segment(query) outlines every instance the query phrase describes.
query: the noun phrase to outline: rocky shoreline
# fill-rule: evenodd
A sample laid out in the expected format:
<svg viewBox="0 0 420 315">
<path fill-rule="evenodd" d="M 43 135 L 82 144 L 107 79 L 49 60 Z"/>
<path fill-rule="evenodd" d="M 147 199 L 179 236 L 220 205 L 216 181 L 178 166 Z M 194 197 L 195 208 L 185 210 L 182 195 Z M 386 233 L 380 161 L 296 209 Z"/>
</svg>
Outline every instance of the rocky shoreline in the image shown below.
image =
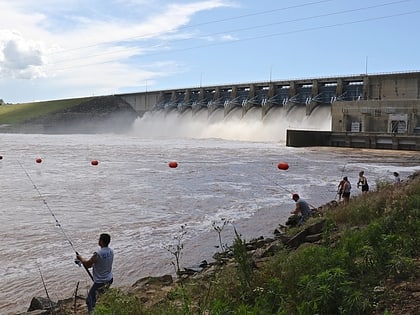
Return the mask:
<svg viewBox="0 0 420 315">
<path fill-rule="evenodd" d="M 272 237 L 265 237 L 261 236 L 246 243 L 247 251 L 251 258 L 255 267 L 264 262 L 265 259 L 286 246 L 291 249 L 297 248 L 304 243 L 315 243 L 320 241 L 322 237 L 322 233 L 325 221 L 322 217 L 322 213 L 339 205 L 335 200 L 314 210 L 312 215 L 321 219 L 317 222 L 307 226 L 301 231 L 292 237 L 287 236 L 285 232 L 289 226 L 281 224 L 273 231 Z M 136 294 L 146 306 L 158 303 L 166 298 L 166 294 L 175 286 L 180 279 L 203 277 L 213 274 L 216 270 L 218 265 L 222 264 L 226 265 L 234 263 L 232 251 L 229 248 L 222 253 L 218 252 L 213 255 L 218 258 L 213 262 L 202 261 L 193 266 L 183 268 L 180 273 L 178 279 L 168 274 L 160 276 L 150 276 L 142 278 L 137 281 L 127 290 Z M 81 315 L 87 314 L 87 309 L 85 303 L 85 296 L 79 295 L 77 287 L 73 296 L 69 298 L 55 302 L 45 297 L 33 297 L 27 311 L 15 315 L 45 315 L 53 313 L 58 314 L 67 314 L 70 312 Z M 285 223 L 289 224 L 293 216 Z"/>
<path fill-rule="evenodd" d="M 285 225 L 280 224 L 273 232 L 271 237 L 257 237 L 245 243 L 247 254 L 251 259 L 253 267 L 257 268 L 261 267 L 270 260 L 274 253 L 287 248 L 292 251 L 300 247 L 317 245 L 323 243 L 323 232 L 326 227 L 326 213 L 336 208 L 340 205 L 334 200 L 314 210 L 312 215 L 316 218 L 309 221 L 307 225 L 297 228 L 292 237 L 288 234 L 289 226 L 293 221 L 291 216 Z M 146 308 L 163 302 L 168 299 L 168 293 L 187 280 L 198 281 L 211 278 L 224 268 L 231 268 L 236 264 L 231 247 L 226 247 L 226 250 L 214 254 L 215 261 L 210 263 L 203 261 L 194 266 L 182 269 L 176 278 L 168 274 L 161 276 L 149 276 L 138 280 L 130 287 L 121 289 L 134 295 L 141 301 Z M 420 285 L 415 278 L 410 280 L 396 281 L 390 278 L 385 280 L 383 284 L 374 288 L 375 292 L 393 291 L 393 296 L 388 296 L 386 303 L 387 309 L 394 315 L 418 314 L 418 303 L 420 303 Z M 76 290 L 73 297 L 56 302 L 51 302 L 46 298 L 34 297 L 27 312 L 20 313 L 17 315 L 73 314 L 85 315 L 87 312 L 84 297 L 79 295 Z M 340 230 L 338 226 L 331 231 L 329 227 L 331 234 L 329 238 L 330 244 L 334 244 L 340 237 Z M 417 269 L 420 268 L 420 260 L 417 256 L 413 261 Z M 415 172 L 409 179 L 420 177 L 420 172 Z M 373 315 L 383 315 L 378 308 L 378 312 Z M 353 228 L 361 228 L 356 226 Z"/>
</svg>

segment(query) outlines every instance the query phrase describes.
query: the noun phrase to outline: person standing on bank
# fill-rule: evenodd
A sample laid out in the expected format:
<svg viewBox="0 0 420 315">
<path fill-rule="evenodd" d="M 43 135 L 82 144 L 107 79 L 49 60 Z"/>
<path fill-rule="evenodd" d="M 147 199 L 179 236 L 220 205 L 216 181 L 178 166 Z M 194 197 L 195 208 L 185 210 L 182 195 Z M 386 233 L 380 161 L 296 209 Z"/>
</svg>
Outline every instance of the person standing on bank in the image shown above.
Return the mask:
<svg viewBox="0 0 420 315">
<path fill-rule="evenodd" d="M 357 185 L 357 187 L 358 189 L 360 185 L 361 186 L 362 192 L 363 195 L 369 191 L 369 185 L 368 185 L 366 177 L 364 175 L 364 171 L 361 171 L 359 174 L 359 179 Z"/>
<path fill-rule="evenodd" d="M 395 172 L 393 173 L 394 177 L 394 182 L 395 184 L 399 184 L 401 181 L 400 177 L 398 172 Z"/>
<path fill-rule="evenodd" d="M 308 203 L 299 196 L 299 195 L 295 193 L 295 194 L 292 195 L 292 199 L 296 202 L 295 209 L 290 213 L 293 214 L 300 214 L 299 226 L 300 225 L 302 224 L 311 216 L 312 212 Z"/>
<path fill-rule="evenodd" d="M 344 186 L 346 182 L 344 179 L 342 179 L 339 184 L 338 187 L 337 196 L 338 194 L 339 200 L 338 199 L 339 203 L 342 199 L 343 192 L 344 190 Z"/>
<path fill-rule="evenodd" d="M 351 189 L 351 185 L 349 181 L 347 176 L 345 177 L 343 177 L 344 184 L 343 185 L 343 192 L 342 196 L 344 204 L 348 204 L 349 202 Z"/>
<path fill-rule="evenodd" d="M 88 259 L 84 259 L 80 254 L 76 255 L 76 258 L 87 268 L 93 267 L 93 279 L 94 283 L 90 289 L 87 297 L 86 302 L 88 309 L 89 315 L 93 310 L 96 303 L 97 297 L 107 289 L 113 282 L 112 266 L 114 254 L 112 249 L 108 246 L 111 240 L 111 238 L 109 234 L 104 233 L 100 235 L 98 243 L 100 249 L 94 252 L 92 256 Z"/>
</svg>

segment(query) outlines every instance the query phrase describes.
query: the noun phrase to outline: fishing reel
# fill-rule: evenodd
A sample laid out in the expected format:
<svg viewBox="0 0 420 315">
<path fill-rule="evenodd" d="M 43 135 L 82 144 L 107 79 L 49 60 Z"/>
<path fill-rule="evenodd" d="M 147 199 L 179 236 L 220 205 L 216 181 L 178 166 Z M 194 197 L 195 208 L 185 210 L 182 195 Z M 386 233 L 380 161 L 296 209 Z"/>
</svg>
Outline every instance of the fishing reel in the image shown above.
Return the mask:
<svg viewBox="0 0 420 315">
<path fill-rule="evenodd" d="M 80 260 L 76 259 L 75 258 L 74 263 L 80 267 L 82 266 L 82 264 Z"/>
</svg>

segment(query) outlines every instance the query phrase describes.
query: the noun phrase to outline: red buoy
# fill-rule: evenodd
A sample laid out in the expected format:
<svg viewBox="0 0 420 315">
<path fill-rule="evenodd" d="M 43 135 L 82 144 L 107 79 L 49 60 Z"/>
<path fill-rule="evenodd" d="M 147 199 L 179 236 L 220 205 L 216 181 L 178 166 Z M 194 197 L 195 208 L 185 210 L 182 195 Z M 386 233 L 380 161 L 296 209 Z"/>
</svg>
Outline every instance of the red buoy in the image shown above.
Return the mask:
<svg viewBox="0 0 420 315">
<path fill-rule="evenodd" d="M 91 165 L 95 166 L 99 164 L 98 160 L 92 160 L 91 163 Z"/>
<path fill-rule="evenodd" d="M 42 163 L 42 159 L 40 158 L 36 158 L 36 163 Z"/>
<path fill-rule="evenodd" d="M 176 161 L 170 161 L 168 164 L 170 168 L 177 168 L 178 164 Z"/>
<path fill-rule="evenodd" d="M 287 170 L 289 167 L 288 163 L 284 162 L 280 162 L 279 164 L 278 162 L 278 166 L 277 164 L 278 169 L 283 170 Z"/>
</svg>

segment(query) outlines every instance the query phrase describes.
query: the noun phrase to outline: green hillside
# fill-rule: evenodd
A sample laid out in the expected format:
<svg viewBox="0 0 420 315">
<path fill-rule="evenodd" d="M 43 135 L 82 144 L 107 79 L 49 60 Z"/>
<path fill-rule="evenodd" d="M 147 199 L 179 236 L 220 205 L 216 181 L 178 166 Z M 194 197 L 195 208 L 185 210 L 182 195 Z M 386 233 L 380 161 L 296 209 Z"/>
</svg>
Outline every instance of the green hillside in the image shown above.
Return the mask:
<svg viewBox="0 0 420 315">
<path fill-rule="evenodd" d="M 84 98 L 80 98 L 48 101 L 16 104 L 4 104 L 0 106 L 0 124 L 14 124 L 21 123 L 30 119 L 39 117 L 69 108 L 79 105 L 81 103 L 91 99 L 91 97 Z"/>
</svg>

